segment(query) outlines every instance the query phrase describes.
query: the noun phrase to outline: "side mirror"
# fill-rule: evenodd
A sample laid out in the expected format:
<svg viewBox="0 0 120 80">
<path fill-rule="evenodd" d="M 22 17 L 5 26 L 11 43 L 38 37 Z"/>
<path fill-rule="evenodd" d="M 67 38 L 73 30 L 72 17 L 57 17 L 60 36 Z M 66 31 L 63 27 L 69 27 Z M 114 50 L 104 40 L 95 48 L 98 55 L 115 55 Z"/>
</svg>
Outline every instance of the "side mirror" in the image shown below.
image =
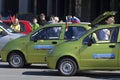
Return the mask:
<svg viewBox="0 0 120 80">
<path fill-rule="evenodd" d="M 85 45 L 91 46 L 92 45 L 92 41 L 90 39 L 88 42 L 84 42 Z"/>
<path fill-rule="evenodd" d="M 33 41 L 36 42 L 37 42 L 37 39 L 35 37 Z"/>
<path fill-rule="evenodd" d="M 90 39 L 87 44 L 89 46 L 93 45 L 92 44 L 92 41 Z"/>
<path fill-rule="evenodd" d="M 35 35 L 33 38 L 32 36 L 30 40 L 36 42 L 37 42 L 37 37 Z"/>
</svg>

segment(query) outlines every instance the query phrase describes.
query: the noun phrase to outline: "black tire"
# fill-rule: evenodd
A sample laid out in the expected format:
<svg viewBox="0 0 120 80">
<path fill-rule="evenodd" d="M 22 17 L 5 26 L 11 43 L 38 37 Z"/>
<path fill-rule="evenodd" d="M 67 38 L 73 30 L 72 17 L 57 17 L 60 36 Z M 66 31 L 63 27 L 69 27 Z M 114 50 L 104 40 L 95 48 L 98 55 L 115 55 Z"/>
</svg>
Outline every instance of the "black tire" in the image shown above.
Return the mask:
<svg viewBox="0 0 120 80">
<path fill-rule="evenodd" d="M 60 61 L 58 67 L 58 69 L 62 75 L 68 76 L 72 76 L 76 74 L 78 69 L 77 70 L 77 65 L 75 61 L 69 58 L 65 58 L 61 60 Z"/>
<path fill-rule="evenodd" d="M 11 67 L 16 68 L 20 68 L 24 67 L 25 63 L 25 61 L 24 57 L 20 54 L 16 52 L 11 53 L 8 57 L 8 62 Z"/>
</svg>

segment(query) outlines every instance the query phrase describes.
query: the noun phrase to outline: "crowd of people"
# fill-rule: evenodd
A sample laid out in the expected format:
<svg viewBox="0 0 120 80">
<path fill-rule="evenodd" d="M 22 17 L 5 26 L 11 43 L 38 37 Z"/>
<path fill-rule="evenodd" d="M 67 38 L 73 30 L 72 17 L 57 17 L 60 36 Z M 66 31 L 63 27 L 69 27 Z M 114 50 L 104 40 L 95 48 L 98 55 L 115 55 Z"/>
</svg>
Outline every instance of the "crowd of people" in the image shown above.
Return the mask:
<svg viewBox="0 0 120 80">
<path fill-rule="evenodd" d="M 34 18 L 33 21 L 33 26 L 32 26 L 34 31 L 36 29 L 40 26 L 44 26 L 45 24 L 49 24 L 62 23 L 63 21 L 64 20 L 59 20 L 59 17 L 53 15 L 52 14 L 47 22 L 46 17 L 44 13 L 41 13 L 39 16 Z M 72 17 L 71 15 L 67 15 L 69 16 L 66 16 L 66 21 L 69 22 L 76 23 L 80 23 L 80 19 L 74 16 Z M 68 19 L 70 20 L 67 20 Z"/>
<path fill-rule="evenodd" d="M 46 17 L 44 13 L 42 13 L 37 17 L 33 18 L 32 26 L 32 30 L 34 30 L 41 26 L 45 26 L 43 25 L 48 24 L 58 23 L 59 21 L 59 17 L 54 16 L 50 16 L 49 22 L 48 20 L 47 22 Z"/>
<path fill-rule="evenodd" d="M 34 17 L 31 23 L 32 23 L 32 30 L 35 30 L 39 27 L 41 27 L 45 25 L 46 24 L 52 24 L 56 23 L 63 22 L 63 20 L 59 20 L 59 17 L 52 15 L 49 17 L 49 20 L 46 20 L 46 17 L 44 13 L 42 13 L 36 17 Z M 14 19 L 14 21 L 11 21 L 12 23 L 10 27 L 11 28 L 15 30 L 13 31 L 20 32 L 20 27 L 19 20 L 16 16 Z M 73 18 L 71 15 L 67 15 L 69 16 L 66 16 L 66 21 L 69 22 L 76 23 L 80 23 L 80 19 L 76 18 L 78 17 L 73 16 Z M 0 15 L 0 22 L 2 22 L 2 15 Z M 68 21 L 68 19 L 69 19 L 69 20 Z"/>
</svg>

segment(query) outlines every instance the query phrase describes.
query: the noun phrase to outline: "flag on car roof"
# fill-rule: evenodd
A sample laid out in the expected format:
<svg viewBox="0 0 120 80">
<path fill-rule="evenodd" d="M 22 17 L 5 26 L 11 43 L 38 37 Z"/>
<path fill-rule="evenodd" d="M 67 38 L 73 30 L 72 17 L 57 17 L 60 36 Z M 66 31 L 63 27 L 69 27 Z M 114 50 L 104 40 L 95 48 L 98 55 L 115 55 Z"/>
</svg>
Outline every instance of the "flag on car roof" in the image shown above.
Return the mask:
<svg viewBox="0 0 120 80">
<path fill-rule="evenodd" d="M 71 18 L 71 22 L 73 23 L 80 24 L 80 19 L 74 16 Z"/>
<path fill-rule="evenodd" d="M 69 19 L 68 16 L 66 16 L 66 32 L 68 29 L 68 22 L 72 22 L 74 24 L 80 24 L 80 19 L 75 16 L 71 17 L 73 16 L 69 16 Z"/>
</svg>

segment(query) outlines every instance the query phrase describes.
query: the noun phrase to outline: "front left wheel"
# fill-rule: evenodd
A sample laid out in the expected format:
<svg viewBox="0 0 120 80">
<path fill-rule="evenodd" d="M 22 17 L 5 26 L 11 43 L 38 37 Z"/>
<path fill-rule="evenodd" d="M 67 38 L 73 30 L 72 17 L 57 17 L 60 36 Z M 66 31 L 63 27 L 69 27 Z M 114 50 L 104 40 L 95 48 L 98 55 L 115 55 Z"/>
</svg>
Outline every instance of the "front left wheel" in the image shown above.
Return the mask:
<svg viewBox="0 0 120 80">
<path fill-rule="evenodd" d="M 20 54 L 16 52 L 14 52 L 10 54 L 8 58 L 8 62 L 11 67 L 18 68 L 24 67 L 25 63 L 25 61 L 24 57 Z"/>
<path fill-rule="evenodd" d="M 75 75 L 78 69 L 77 66 L 76 62 L 72 59 L 68 58 L 63 58 L 65 59 L 60 60 L 58 67 L 58 69 L 62 75 L 69 76 Z"/>
</svg>

